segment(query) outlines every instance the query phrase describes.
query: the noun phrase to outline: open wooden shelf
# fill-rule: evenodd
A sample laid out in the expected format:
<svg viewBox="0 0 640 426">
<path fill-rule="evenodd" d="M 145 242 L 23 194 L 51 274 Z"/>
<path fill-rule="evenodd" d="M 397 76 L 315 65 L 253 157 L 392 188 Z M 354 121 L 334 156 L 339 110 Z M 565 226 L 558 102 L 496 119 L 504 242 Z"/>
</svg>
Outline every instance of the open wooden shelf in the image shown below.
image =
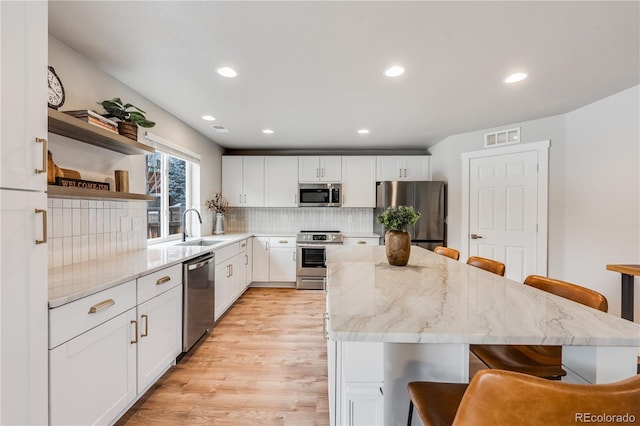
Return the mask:
<svg viewBox="0 0 640 426">
<path fill-rule="evenodd" d="M 78 140 L 89 144 L 125 154 L 142 154 L 155 153 L 155 148 L 133 140 L 93 125 L 74 117 L 59 111 L 48 108 L 48 131 L 52 133 Z"/>
<path fill-rule="evenodd" d="M 72 188 L 55 185 L 48 185 L 47 190 L 47 194 L 48 198 L 68 198 L 91 199 L 96 199 L 117 201 L 134 200 L 152 201 L 157 197 L 144 194 L 118 192 L 89 189 Z"/>
</svg>

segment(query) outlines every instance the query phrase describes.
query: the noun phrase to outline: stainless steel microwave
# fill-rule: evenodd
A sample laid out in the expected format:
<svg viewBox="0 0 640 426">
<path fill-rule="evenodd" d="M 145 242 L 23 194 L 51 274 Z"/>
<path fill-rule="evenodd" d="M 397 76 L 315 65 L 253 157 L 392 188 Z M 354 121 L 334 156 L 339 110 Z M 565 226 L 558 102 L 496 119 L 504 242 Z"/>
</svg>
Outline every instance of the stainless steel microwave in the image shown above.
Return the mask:
<svg viewBox="0 0 640 426">
<path fill-rule="evenodd" d="M 308 183 L 306 184 L 299 184 L 298 191 L 298 206 L 303 207 L 341 207 L 341 184 L 337 183 Z"/>
</svg>

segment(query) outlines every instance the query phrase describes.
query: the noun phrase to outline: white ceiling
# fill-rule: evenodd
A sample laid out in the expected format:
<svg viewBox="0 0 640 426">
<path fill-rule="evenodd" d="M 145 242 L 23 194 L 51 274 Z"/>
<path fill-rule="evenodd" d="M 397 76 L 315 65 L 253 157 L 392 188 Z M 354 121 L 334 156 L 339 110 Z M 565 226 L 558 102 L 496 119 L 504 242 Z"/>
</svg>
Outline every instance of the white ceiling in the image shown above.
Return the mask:
<svg viewBox="0 0 640 426">
<path fill-rule="evenodd" d="M 564 113 L 640 83 L 640 11 L 638 1 L 473 2 L 325 1 L 275 2 L 156 1 L 49 1 L 49 33 L 100 67 L 222 146 L 231 149 L 290 149 L 425 148 L 450 135 Z M 501 81 L 510 73 L 524 69 L 531 77 L 519 84 L 507 85 Z M 398 63 L 406 67 L 405 75 L 393 80 L 382 75 L 385 67 Z M 201 117 L 205 113 L 217 117 L 214 123 L 230 129 L 230 134 L 215 133 Z M 216 75 L 217 66 L 232 65 L 240 74 L 233 80 Z M 359 128 L 370 128 L 368 136 L 355 133 Z M 275 129 L 272 135 L 261 134 L 263 128 Z"/>
</svg>

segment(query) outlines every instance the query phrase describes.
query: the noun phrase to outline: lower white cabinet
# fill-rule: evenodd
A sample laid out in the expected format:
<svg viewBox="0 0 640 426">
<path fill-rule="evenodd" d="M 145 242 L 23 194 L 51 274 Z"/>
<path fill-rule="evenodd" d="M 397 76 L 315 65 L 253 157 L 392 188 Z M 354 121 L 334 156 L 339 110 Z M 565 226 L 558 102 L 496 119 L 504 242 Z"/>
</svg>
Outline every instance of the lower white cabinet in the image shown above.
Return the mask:
<svg viewBox="0 0 640 426">
<path fill-rule="evenodd" d="M 296 282 L 296 238 L 291 236 L 269 237 L 269 250 L 270 254 L 269 263 L 269 281 L 274 282 Z"/>
<path fill-rule="evenodd" d="M 247 287 L 247 270 L 248 268 L 247 241 L 243 240 L 215 251 L 215 291 L 214 318 L 216 322 L 245 291 Z"/>
<path fill-rule="evenodd" d="M 177 356 L 181 353 L 182 343 L 182 286 L 177 286 L 139 305 L 137 310 L 138 318 L 138 348 L 137 390 L 139 394 L 145 392 L 174 362 Z"/>
<path fill-rule="evenodd" d="M 348 342 L 328 341 L 329 375 L 330 420 L 332 425 L 383 425 L 384 419 L 383 373 L 383 351 L 382 344 L 378 342 Z"/>
<path fill-rule="evenodd" d="M 49 401 L 50 421 L 52 425 L 80 425 L 112 423 L 168 369 L 174 364 L 182 346 L 182 285 L 181 264 L 171 267 L 49 310 Z"/>
<path fill-rule="evenodd" d="M 269 237 L 253 237 L 253 258 L 252 267 L 253 281 L 258 282 L 269 282 Z"/>
<path fill-rule="evenodd" d="M 343 245 L 380 245 L 379 241 L 379 237 L 344 237 Z"/>
<path fill-rule="evenodd" d="M 253 256 L 253 281 L 258 282 L 296 282 L 296 237 L 291 235 L 286 236 L 253 237 Z"/>
</svg>

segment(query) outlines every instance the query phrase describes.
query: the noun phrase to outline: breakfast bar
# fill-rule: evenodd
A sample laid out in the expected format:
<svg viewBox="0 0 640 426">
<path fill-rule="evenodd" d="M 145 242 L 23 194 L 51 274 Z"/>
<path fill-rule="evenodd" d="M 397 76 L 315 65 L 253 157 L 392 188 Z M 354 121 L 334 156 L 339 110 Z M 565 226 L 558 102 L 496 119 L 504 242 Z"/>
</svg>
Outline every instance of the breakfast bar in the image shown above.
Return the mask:
<svg viewBox="0 0 640 426">
<path fill-rule="evenodd" d="M 467 382 L 469 378 L 469 344 L 546 344 L 563 346 L 563 364 L 568 373 L 568 380 L 581 383 L 608 383 L 636 375 L 637 350 L 640 345 L 640 325 L 622 319 L 448 258 L 414 246 L 407 267 L 398 267 L 387 264 L 384 246 L 338 246 L 327 250 L 328 339 L 332 342 L 381 342 L 383 346 L 384 380 L 384 425 L 406 425 L 408 401 L 406 385 L 409 381 L 420 380 Z"/>
</svg>

